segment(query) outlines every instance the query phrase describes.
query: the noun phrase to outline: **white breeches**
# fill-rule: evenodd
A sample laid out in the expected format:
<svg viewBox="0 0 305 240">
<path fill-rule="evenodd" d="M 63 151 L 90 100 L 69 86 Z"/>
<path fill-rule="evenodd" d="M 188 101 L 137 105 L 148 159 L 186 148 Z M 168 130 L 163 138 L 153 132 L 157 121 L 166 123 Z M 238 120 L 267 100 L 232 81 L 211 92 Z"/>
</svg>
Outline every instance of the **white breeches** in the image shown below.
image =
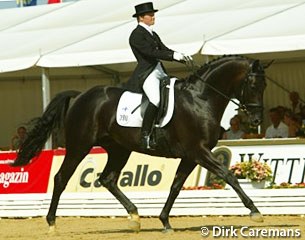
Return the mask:
<svg viewBox="0 0 305 240">
<path fill-rule="evenodd" d="M 167 76 L 167 75 L 163 70 L 160 63 L 158 63 L 155 68 L 146 79 L 144 82 L 143 87 L 143 89 L 146 95 L 151 103 L 158 107 L 160 103 L 160 79 Z"/>
</svg>

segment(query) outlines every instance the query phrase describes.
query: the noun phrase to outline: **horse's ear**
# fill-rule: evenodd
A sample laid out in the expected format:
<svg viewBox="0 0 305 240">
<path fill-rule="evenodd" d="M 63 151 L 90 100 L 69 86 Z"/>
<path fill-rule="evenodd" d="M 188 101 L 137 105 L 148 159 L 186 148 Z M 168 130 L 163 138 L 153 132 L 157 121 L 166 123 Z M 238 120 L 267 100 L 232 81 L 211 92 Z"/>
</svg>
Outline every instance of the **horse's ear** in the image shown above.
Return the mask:
<svg viewBox="0 0 305 240">
<path fill-rule="evenodd" d="M 266 69 L 270 67 L 273 63 L 275 60 L 274 59 L 272 60 L 268 63 L 264 65 L 263 66 L 264 69 Z"/>
</svg>

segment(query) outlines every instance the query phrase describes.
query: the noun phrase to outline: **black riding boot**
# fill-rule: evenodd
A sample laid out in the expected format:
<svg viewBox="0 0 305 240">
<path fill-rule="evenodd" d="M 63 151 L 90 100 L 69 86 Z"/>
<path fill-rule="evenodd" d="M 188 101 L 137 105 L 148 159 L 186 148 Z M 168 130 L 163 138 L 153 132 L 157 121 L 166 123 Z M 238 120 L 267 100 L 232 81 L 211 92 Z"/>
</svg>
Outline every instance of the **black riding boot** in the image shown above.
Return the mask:
<svg viewBox="0 0 305 240">
<path fill-rule="evenodd" d="M 156 117 L 158 108 L 153 104 L 151 103 L 149 103 L 145 112 L 143 120 L 143 123 L 141 131 L 141 138 L 140 145 L 142 149 L 152 149 L 152 146 L 150 146 L 150 136 L 155 118 Z"/>
</svg>

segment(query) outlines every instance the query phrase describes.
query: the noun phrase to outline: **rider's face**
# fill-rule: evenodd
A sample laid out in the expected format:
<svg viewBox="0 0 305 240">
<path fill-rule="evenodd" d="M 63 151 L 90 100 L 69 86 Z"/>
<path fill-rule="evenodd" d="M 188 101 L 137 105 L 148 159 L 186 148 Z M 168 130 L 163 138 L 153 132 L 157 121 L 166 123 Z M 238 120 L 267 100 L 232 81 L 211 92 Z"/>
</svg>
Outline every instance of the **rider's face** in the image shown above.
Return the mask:
<svg viewBox="0 0 305 240">
<path fill-rule="evenodd" d="M 140 22 L 142 22 L 147 25 L 149 26 L 154 25 L 155 21 L 155 16 L 154 12 L 148 12 L 150 13 L 146 13 L 145 15 L 139 17 Z"/>
</svg>

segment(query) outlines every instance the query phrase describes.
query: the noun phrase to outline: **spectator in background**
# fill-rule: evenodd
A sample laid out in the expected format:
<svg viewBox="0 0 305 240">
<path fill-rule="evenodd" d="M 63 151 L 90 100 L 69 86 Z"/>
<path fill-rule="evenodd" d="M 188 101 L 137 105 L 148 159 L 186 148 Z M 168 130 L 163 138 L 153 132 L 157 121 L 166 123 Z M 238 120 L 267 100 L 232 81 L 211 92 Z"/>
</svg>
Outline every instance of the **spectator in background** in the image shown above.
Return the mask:
<svg viewBox="0 0 305 240">
<path fill-rule="evenodd" d="M 281 122 L 282 120 L 283 122 L 285 112 L 287 111 L 287 108 L 281 105 L 279 105 L 276 107 L 280 115 Z"/>
<path fill-rule="evenodd" d="M 28 135 L 27 136 L 27 131 L 25 127 L 23 126 L 22 126 L 17 129 L 17 133 L 16 135 L 12 137 L 11 142 L 11 149 L 14 150 L 18 150 L 23 142 L 24 142 Z"/>
<path fill-rule="evenodd" d="M 299 113 L 296 114 L 300 117 L 300 118 L 303 122 L 305 119 L 305 106 L 304 104 L 301 108 Z"/>
<path fill-rule="evenodd" d="M 284 119 L 283 121 L 288 127 L 288 137 L 297 137 L 301 127 L 301 121 L 299 117 L 290 110 L 287 110 L 284 115 Z"/>
<path fill-rule="evenodd" d="M 293 91 L 289 93 L 289 98 L 291 102 L 291 109 L 293 113 L 296 113 L 301 111 L 302 105 L 300 101 L 299 93 L 295 91 Z"/>
<path fill-rule="evenodd" d="M 287 138 L 288 136 L 288 126 L 284 123 L 282 122 L 281 113 L 278 108 L 271 108 L 269 111 L 269 117 L 271 121 L 272 124 L 268 127 L 265 134 L 265 138 Z"/>
<path fill-rule="evenodd" d="M 223 139 L 241 139 L 245 137 L 245 133 L 240 128 L 240 119 L 236 116 L 234 116 L 230 121 L 230 127 L 228 131 L 224 132 L 223 137 Z"/>
</svg>

